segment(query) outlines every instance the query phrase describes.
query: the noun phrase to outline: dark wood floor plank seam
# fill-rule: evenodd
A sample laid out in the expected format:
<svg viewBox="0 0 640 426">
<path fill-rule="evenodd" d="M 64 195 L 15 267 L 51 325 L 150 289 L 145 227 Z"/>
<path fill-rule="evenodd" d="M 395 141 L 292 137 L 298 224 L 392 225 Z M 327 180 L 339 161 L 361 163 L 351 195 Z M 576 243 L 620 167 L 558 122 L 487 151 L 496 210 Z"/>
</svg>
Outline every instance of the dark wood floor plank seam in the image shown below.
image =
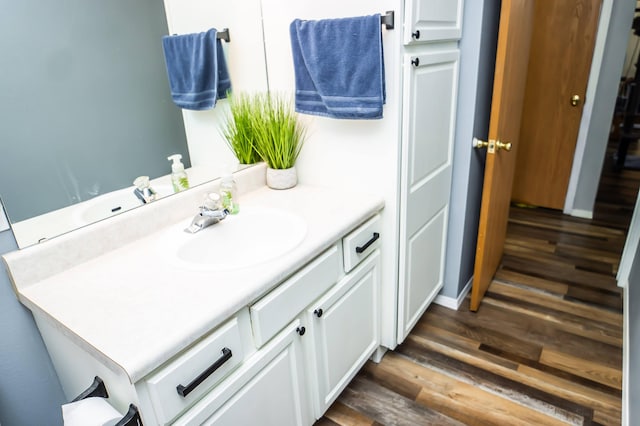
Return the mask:
<svg viewBox="0 0 640 426">
<path fill-rule="evenodd" d="M 422 344 L 435 351 L 449 355 L 455 359 L 490 370 L 495 373 L 543 391 L 554 389 L 550 393 L 557 395 L 574 402 L 582 405 L 589 406 L 595 410 L 619 410 L 621 405 L 620 399 L 594 389 L 570 382 L 560 378 L 553 378 L 557 383 L 552 383 L 544 378 L 550 374 L 543 372 L 539 372 L 539 374 L 532 374 L 532 371 L 538 371 L 527 366 L 522 366 L 515 370 L 503 367 L 485 360 L 481 357 L 448 347 L 439 343 L 427 340 L 417 336 L 410 335 L 408 339 L 422 339 Z M 561 383 L 563 387 L 558 387 L 558 383 Z"/>
<path fill-rule="evenodd" d="M 620 334 L 622 333 L 622 312 L 613 312 L 609 309 L 590 303 L 584 303 L 577 301 L 569 301 L 565 300 L 564 295 L 547 291 L 543 289 L 533 288 L 528 288 L 527 287 L 502 278 L 498 278 L 493 281 L 489 290 L 493 294 L 497 294 L 517 300 L 526 300 L 526 303 L 544 307 L 559 312 L 563 312 L 569 314 L 577 318 L 591 320 L 596 319 L 600 323 L 606 324 L 608 328 Z"/>
<path fill-rule="evenodd" d="M 576 336 L 558 329 L 552 325 L 530 320 L 523 315 L 485 305 L 476 313 L 462 310 L 456 314 L 444 307 L 436 306 L 425 316 L 443 328 L 449 328 L 458 332 L 475 336 L 475 340 L 494 346 L 500 346 L 513 353 L 536 361 L 540 353 L 537 349 L 544 346 L 560 350 L 573 355 L 587 354 L 592 358 L 602 358 L 602 362 L 613 367 L 621 365 L 622 355 L 620 349 L 610 344 L 593 341 L 580 336 Z"/>
<path fill-rule="evenodd" d="M 524 300 L 511 297 L 489 291 L 485 296 L 488 302 L 492 299 L 502 302 L 499 306 L 506 309 L 516 310 L 520 313 L 536 318 L 551 322 L 563 328 L 564 331 L 571 332 L 582 332 L 580 336 L 594 340 L 605 339 L 604 343 L 612 344 L 621 348 L 622 344 L 623 331 L 621 327 L 605 323 L 598 320 L 581 317 L 576 315 L 552 308 L 535 304 Z"/>
<path fill-rule="evenodd" d="M 397 348 L 396 352 L 428 368 L 435 366 L 440 370 L 459 379 L 466 378 L 468 383 L 475 384 L 484 389 L 499 395 L 504 395 L 508 392 L 517 393 L 517 398 L 510 394 L 509 399 L 518 401 L 532 408 L 545 412 L 550 410 L 552 406 L 577 415 L 584 419 L 593 419 L 593 409 L 556 396 L 491 372 L 419 346 L 413 340 Z"/>
</svg>

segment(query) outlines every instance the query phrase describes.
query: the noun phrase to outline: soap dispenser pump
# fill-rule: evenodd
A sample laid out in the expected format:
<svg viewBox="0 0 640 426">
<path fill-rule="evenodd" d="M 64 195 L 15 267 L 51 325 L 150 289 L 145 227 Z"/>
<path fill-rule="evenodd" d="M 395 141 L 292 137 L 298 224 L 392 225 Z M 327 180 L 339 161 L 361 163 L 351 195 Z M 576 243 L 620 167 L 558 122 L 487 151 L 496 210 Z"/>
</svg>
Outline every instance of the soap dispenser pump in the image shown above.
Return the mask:
<svg viewBox="0 0 640 426">
<path fill-rule="evenodd" d="M 168 161 L 173 161 L 171 168 L 172 168 L 171 180 L 174 192 L 176 193 L 184 190 L 189 188 L 188 177 L 184 169 L 183 163 L 181 162 L 182 156 L 181 154 L 175 154 L 168 157 Z"/>
</svg>

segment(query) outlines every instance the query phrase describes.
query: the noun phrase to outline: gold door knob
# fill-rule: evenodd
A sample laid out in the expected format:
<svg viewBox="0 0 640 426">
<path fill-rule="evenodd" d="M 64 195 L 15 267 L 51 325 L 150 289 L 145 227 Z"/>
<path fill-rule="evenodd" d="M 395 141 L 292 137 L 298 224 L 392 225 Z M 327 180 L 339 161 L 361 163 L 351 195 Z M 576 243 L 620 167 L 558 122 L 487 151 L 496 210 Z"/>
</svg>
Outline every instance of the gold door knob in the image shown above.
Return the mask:
<svg viewBox="0 0 640 426">
<path fill-rule="evenodd" d="M 580 96 L 578 95 L 573 95 L 571 99 L 571 105 L 575 107 L 578 106 L 581 100 Z"/>
<path fill-rule="evenodd" d="M 512 148 L 512 144 L 509 142 L 505 143 L 498 140 L 498 141 L 491 140 L 487 141 L 483 141 L 478 139 L 474 137 L 472 143 L 473 141 L 473 147 L 478 149 L 483 148 L 488 148 L 488 153 L 495 153 L 496 149 L 498 150 L 502 149 L 509 152 Z"/>
<path fill-rule="evenodd" d="M 474 137 L 472 143 L 474 148 L 481 149 L 481 148 L 485 148 L 489 146 L 489 142 L 487 141 L 483 141 Z"/>
<path fill-rule="evenodd" d="M 503 149 L 506 151 L 511 151 L 512 147 L 512 144 L 509 142 L 505 143 L 500 141 L 497 141 L 496 144 L 496 148 L 499 149 Z"/>
</svg>

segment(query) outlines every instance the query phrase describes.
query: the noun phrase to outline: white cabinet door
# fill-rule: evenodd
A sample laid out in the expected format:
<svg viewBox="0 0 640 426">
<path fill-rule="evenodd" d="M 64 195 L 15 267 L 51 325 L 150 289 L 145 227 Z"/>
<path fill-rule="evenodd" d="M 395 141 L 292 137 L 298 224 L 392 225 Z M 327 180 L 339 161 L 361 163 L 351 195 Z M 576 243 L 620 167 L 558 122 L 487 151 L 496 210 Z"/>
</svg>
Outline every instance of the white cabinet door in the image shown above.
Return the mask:
<svg viewBox="0 0 640 426">
<path fill-rule="evenodd" d="M 401 343 L 442 287 L 447 223 L 452 171 L 452 159 L 458 78 L 459 50 L 431 46 L 418 54 L 405 55 L 405 80 L 402 154 L 400 252 L 400 267 L 398 305 L 398 327 L 397 344 Z"/>
<path fill-rule="evenodd" d="M 305 372 L 304 357 L 301 351 L 301 340 L 307 337 L 299 335 L 300 322 L 296 320 L 277 336 L 226 380 L 220 384 L 174 424 L 179 425 L 205 425 L 230 426 L 259 424 L 269 426 L 295 425 L 304 426 L 312 424 L 313 416 L 309 401 Z"/>
<path fill-rule="evenodd" d="M 310 382 L 315 401 L 316 419 L 321 416 L 355 375 L 379 345 L 379 312 L 380 258 L 379 251 L 375 251 L 335 287 L 307 311 L 307 328 L 311 339 L 303 341 L 309 360 L 309 370 L 316 373 L 316 383 Z"/>
<path fill-rule="evenodd" d="M 463 0 L 411 0 L 406 3 L 405 18 L 405 26 L 404 40 L 405 44 L 409 44 L 432 41 L 457 40 L 461 38 L 462 28 L 462 14 Z"/>
</svg>

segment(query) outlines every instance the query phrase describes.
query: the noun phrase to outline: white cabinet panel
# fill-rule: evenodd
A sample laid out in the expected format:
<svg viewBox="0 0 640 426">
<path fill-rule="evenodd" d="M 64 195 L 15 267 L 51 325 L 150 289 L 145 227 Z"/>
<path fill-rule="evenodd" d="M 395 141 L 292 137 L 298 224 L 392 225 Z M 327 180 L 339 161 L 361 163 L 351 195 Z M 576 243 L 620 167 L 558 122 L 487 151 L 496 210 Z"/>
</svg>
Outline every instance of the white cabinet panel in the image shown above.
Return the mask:
<svg viewBox="0 0 640 426">
<path fill-rule="evenodd" d="M 453 128 L 452 124 L 455 117 L 452 113 L 456 88 L 453 83 L 457 81 L 457 63 L 458 55 L 457 51 L 423 55 L 413 55 L 409 61 L 419 61 L 419 66 L 411 65 L 409 80 L 411 91 L 407 94 L 410 100 L 409 108 L 410 120 L 408 132 L 409 151 L 408 171 L 409 183 L 413 188 L 441 168 L 450 164 L 452 152 Z"/>
<path fill-rule="evenodd" d="M 230 426 L 258 424 L 268 426 L 280 426 L 284 425 L 305 426 L 312 423 L 308 401 L 305 371 L 301 349 L 301 338 L 296 330 L 301 324 L 297 320 L 291 324 L 252 359 L 244 364 L 231 376 L 219 385 L 174 424 L 179 425 L 205 425 Z"/>
<path fill-rule="evenodd" d="M 315 402 L 316 418 L 320 417 L 338 396 L 379 345 L 379 314 L 380 254 L 377 250 L 333 289 L 307 311 L 308 325 L 313 342 L 305 341 L 305 348 L 317 375 L 316 386 L 311 387 Z"/>
<path fill-rule="evenodd" d="M 403 133 L 401 189 L 400 253 L 399 257 L 400 271 L 399 281 L 397 343 L 401 343 L 442 286 L 448 209 L 451 188 L 452 166 L 452 152 L 454 136 L 459 61 L 459 51 L 448 46 L 443 47 L 429 46 L 404 57 L 405 71 Z"/>
<path fill-rule="evenodd" d="M 443 284 L 443 259 L 445 244 L 446 219 L 448 212 L 445 208 L 435 218 L 412 236 L 407 243 L 407 277 L 404 298 L 405 303 L 401 318 L 404 325 L 402 332 L 403 339 L 407 335 L 435 297 Z"/>
<path fill-rule="evenodd" d="M 423 42 L 449 40 L 456 40 L 461 38 L 462 28 L 462 14 L 463 0 L 409 0 L 405 12 L 405 29 L 404 40 L 405 44 L 410 44 Z"/>
<path fill-rule="evenodd" d="M 333 246 L 278 287 L 255 304 L 250 308 L 252 325 L 254 333 L 254 337 L 257 347 L 260 347 L 271 338 L 297 315 L 310 303 L 321 295 L 338 281 L 341 267 L 340 256 L 337 246 Z"/>
</svg>

